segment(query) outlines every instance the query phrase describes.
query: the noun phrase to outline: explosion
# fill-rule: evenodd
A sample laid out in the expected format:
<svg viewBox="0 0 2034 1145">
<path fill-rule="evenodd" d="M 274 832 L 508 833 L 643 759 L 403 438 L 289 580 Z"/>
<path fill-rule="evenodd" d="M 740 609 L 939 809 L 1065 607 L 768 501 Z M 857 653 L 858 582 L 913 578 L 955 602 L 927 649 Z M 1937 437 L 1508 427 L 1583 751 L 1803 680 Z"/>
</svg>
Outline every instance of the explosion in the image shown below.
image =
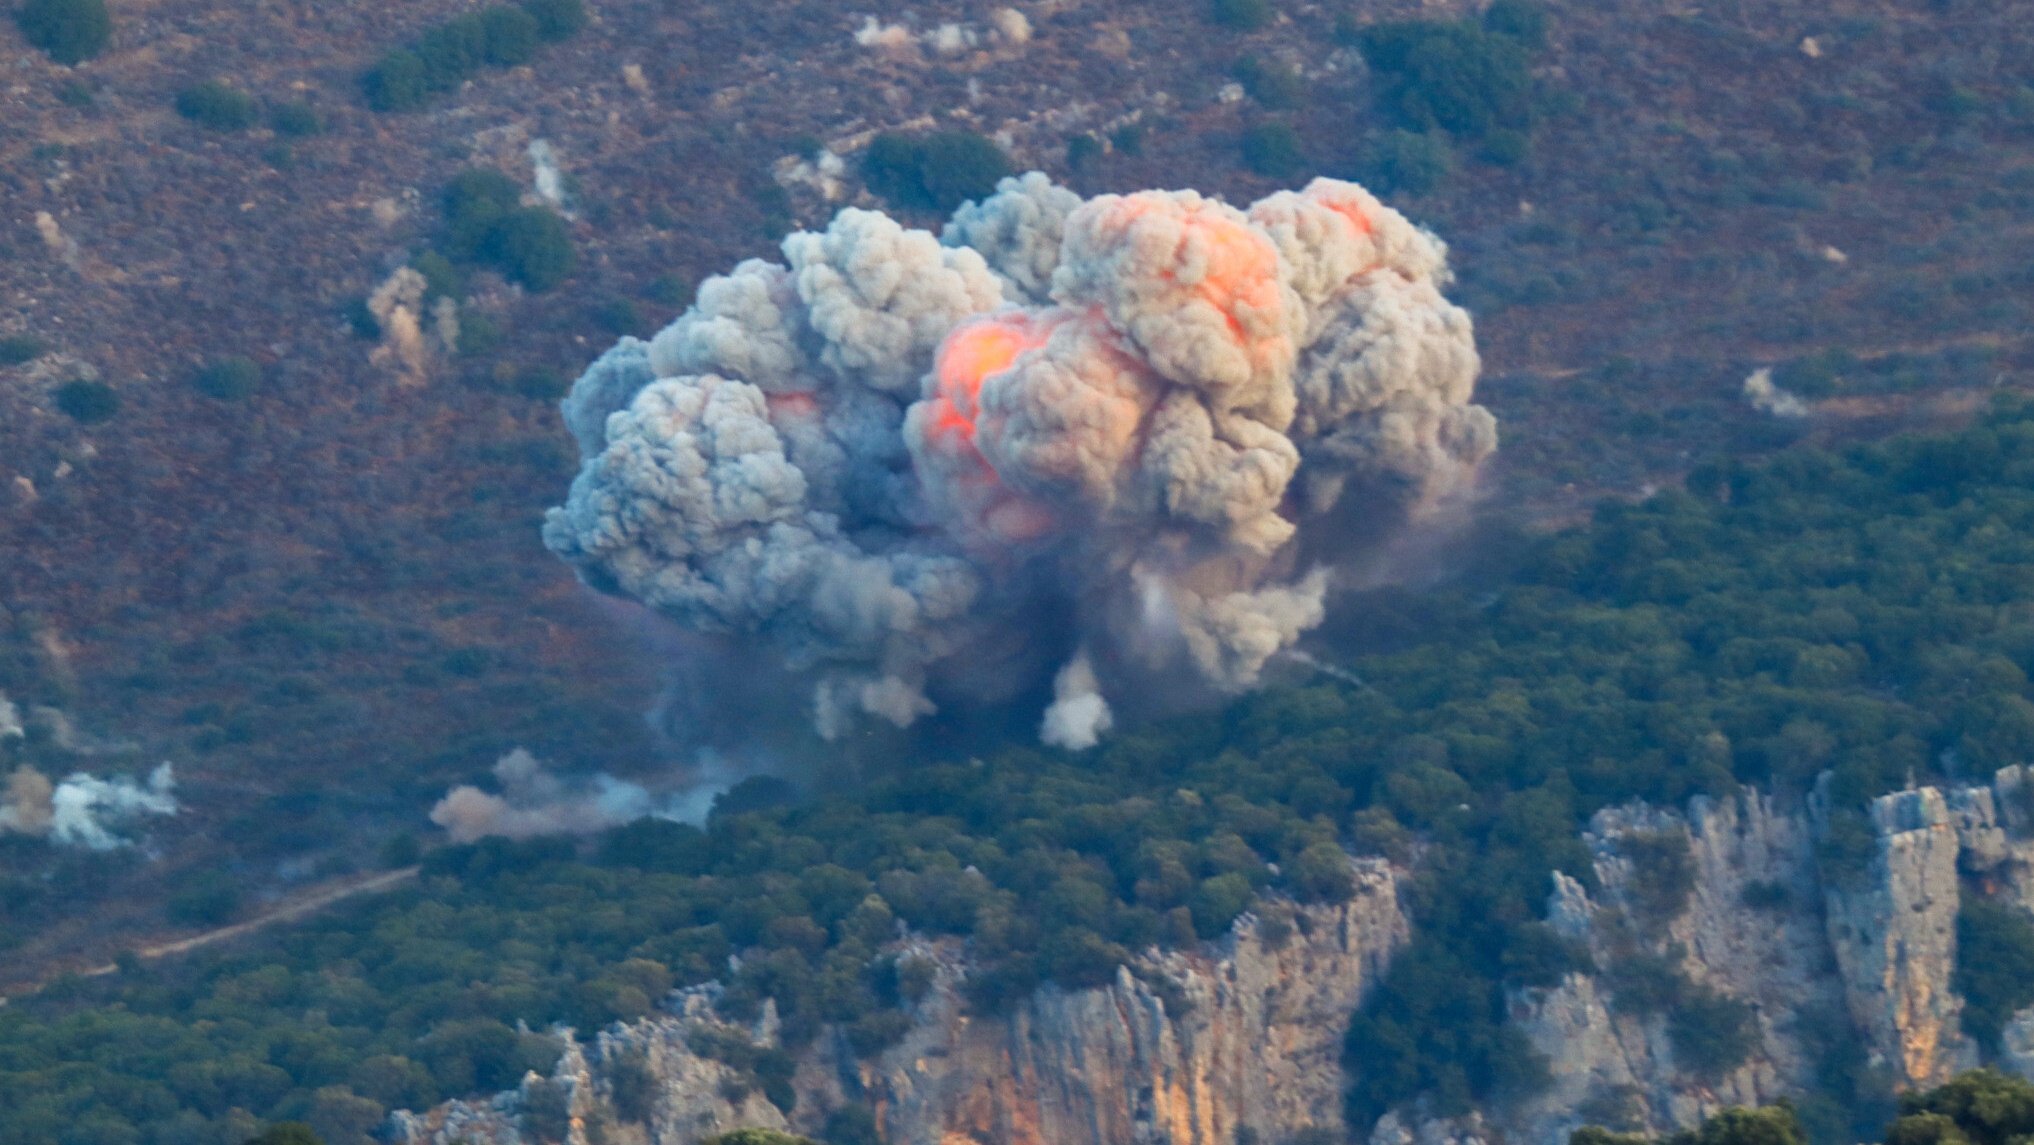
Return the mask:
<svg viewBox="0 0 2034 1145">
<path fill-rule="evenodd" d="M 789 235 L 782 264 L 751 260 L 701 285 L 695 306 L 648 342 L 625 337 L 581 376 L 562 407 L 583 459 L 566 504 L 548 512 L 543 539 L 593 586 L 638 599 L 693 630 L 764 644 L 811 685 L 817 729 L 832 738 L 869 713 L 904 727 L 946 699 L 1002 700 L 1050 677 L 1055 697 L 1040 726 L 1047 743 L 1085 748 L 1111 725 L 1108 692 L 1162 676 L 1224 693 L 1253 687 L 1267 662 L 1322 618 L 1327 570 L 1301 568 L 1307 536 L 1343 533 L 1350 517 L 1416 516 L 1466 491 L 1496 441 L 1494 418 L 1471 400 L 1479 364 L 1469 316 L 1440 294 L 1448 279 L 1445 245 L 1354 184 L 1323 179 L 1240 210 L 1188 190 L 1081 198 L 1033 172 L 960 209 L 937 238 L 869 210 L 844 209 L 823 232 Z"/>
</svg>

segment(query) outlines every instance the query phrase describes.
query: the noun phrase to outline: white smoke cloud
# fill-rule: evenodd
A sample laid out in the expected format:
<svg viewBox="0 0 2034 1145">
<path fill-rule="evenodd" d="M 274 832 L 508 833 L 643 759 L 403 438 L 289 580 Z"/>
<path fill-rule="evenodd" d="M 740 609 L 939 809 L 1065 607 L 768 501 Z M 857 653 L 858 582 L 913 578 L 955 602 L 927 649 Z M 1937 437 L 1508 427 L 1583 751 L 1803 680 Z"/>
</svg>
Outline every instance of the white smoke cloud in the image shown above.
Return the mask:
<svg viewBox="0 0 2034 1145">
<path fill-rule="evenodd" d="M 1743 392 L 1748 402 L 1759 411 L 1786 418 L 1798 418 L 1808 416 L 1808 406 L 1797 396 L 1774 382 L 1771 368 L 1759 368 L 1747 377 L 1743 385 Z"/>
<path fill-rule="evenodd" d="M 114 832 L 140 817 L 174 815 L 180 808 L 173 797 L 174 781 L 172 765 L 165 762 L 151 771 L 144 784 L 124 776 L 106 780 L 79 771 L 54 784 L 35 768 L 23 765 L 11 773 L 0 801 L 0 831 L 48 838 L 55 843 L 107 852 L 129 844 L 129 840 Z"/>
<path fill-rule="evenodd" d="M 587 780 L 569 780 L 553 774 L 526 749 L 517 748 L 499 759 L 492 770 L 503 791 L 499 796 L 469 785 L 454 786 L 433 808 L 429 817 L 458 844 L 489 836 L 523 839 L 546 834 L 591 834 L 648 816 L 696 822 L 702 821 L 716 788 L 704 783 L 673 799 L 661 800 L 643 787 L 602 774 Z"/>
<path fill-rule="evenodd" d="M 1054 702 L 1047 708 L 1042 721 L 1040 737 L 1045 744 L 1077 751 L 1094 747 L 1113 724 L 1113 713 L 1099 691 L 1099 681 L 1086 654 L 1082 652 L 1060 669 L 1054 680 Z"/>
<path fill-rule="evenodd" d="M 936 710 L 938 698 L 1014 692 L 1064 660 L 1041 734 L 1062 746 L 1088 745 L 1109 728 L 1111 682 L 1171 673 L 1217 693 L 1253 687 L 1265 663 L 1321 620 L 1328 573 L 1295 567 L 1305 529 L 1337 535 L 1327 517 L 1343 504 L 1367 518 L 1424 513 L 1465 492 L 1496 443 L 1495 420 L 1472 400 L 1479 364 L 1469 315 L 1446 300 L 1446 246 L 1353 184 L 1324 179 L 1241 210 L 1185 190 L 1082 199 L 1034 172 L 959 210 L 938 239 L 872 211 L 843 210 L 825 231 L 787 237 L 782 265 L 753 260 L 703 284 L 697 305 L 647 344 L 626 340 L 594 362 L 563 405 L 584 462 L 566 503 L 547 514 L 544 540 L 591 584 L 641 600 L 693 630 L 774 649 L 785 668 L 810 680 L 818 729 L 839 736 L 868 714 L 902 726 Z"/>
</svg>

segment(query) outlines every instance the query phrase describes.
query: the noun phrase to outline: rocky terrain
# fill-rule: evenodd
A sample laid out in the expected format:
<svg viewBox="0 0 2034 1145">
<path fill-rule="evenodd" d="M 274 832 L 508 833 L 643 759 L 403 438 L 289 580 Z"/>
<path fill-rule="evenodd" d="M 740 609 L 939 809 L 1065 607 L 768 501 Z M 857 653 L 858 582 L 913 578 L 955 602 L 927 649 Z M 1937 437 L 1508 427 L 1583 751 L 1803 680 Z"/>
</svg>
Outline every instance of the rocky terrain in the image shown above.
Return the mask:
<svg viewBox="0 0 2034 1145">
<path fill-rule="evenodd" d="M 1865 1069 L 1894 1090 L 1931 1086 L 1980 1062 L 1953 986 L 1957 912 L 1965 894 L 2034 904 L 2034 775 L 2014 766 L 1984 785 L 1898 791 L 1873 802 L 1871 855 L 1862 870 L 1826 870 L 1816 845 L 1828 835 L 1826 796 L 1789 808 L 1755 791 L 1669 810 L 1632 804 L 1598 813 L 1585 839 L 1596 860 L 1589 882 L 1561 874 L 1549 899 L 1549 923 L 1587 948 L 1596 971 L 1570 973 L 1558 986 L 1518 992 L 1511 1018 L 1546 1058 L 1552 1085 L 1530 1100 L 1452 1120 L 1387 1117 L 1371 1132 L 1372 1145 L 1553 1142 L 1584 1121 L 1657 1131 L 1689 1126 L 1724 1107 L 1809 1095 L 1832 1054 L 1861 1045 Z M 1103 989 L 1043 989 L 1003 1016 L 970 1015 L 958 998 L 968 967 L 965 949 L 906 940 L 898 951 L 937 967 L 903 1042 L 861 1063 L 834 1037 L 799 1055 L 788 1110 L 770 1102 L 737 1068 L 699 1049 L 730 1028 L 714 1014 L 712 989 L 674 995 L 665 1014 L 575 1038 L 555 1072 L 491 1100 L 393 1116 L 392 1135 L 413 1145 L 555 1139 L 683 1145 L 744 1124 L 812 1131 L 845 1102 L 872 1105 L 890 1141 L 912 1145 L 1048 1145 L 1055 1142 L 1194 1145 L 1305 1140 L 1307 1131 L 1343 1132 L 1341 1038 L 1349 1014 L 1408 936 L 1398 872 L 1379 860 L 1357 860 L 1358 893 L 1336 909 L 1265 903 L 1222 940 L 1190 953 L 1149 953 Z M 1631 1005 L 1631 968 L 1649 959 L 1697 990 L 1750 1007 L 1750 1052 L 1720 1075 L 1682 1057 L 1668 1014 Z M 1667 897 L 1635 871 L 1636 841 L 1686 841 L 1687 894 Z M 2034 1078 L 2034 1008 L 2008 1026 L 2001 1065 Z M 768 1013 L 739 1037 L 770 1045 L 775 1025 Z"/>
</svg>

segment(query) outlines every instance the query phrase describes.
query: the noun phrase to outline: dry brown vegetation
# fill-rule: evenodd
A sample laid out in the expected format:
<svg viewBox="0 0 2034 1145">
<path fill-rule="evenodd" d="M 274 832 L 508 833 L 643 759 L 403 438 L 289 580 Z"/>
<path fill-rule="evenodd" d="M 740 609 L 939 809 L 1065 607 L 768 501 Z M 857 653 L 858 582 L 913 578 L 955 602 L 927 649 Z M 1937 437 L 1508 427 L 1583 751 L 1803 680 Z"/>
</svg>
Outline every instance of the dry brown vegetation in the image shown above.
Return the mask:
<svg viewBox="0 0 2034 1145">
<path fill-rule="evenodd" d="M 381 835 L 420 823 L 429 798 L 518 743 L 569 766 L 640 772 L 661 765 L 641 715 L 658 686 L 655 651 L 540 550 L 534 524 L 570 476 L 570 444 L 536 375 L 567 376 L 610 338 L 624 299 L 645 327 L 668 320 L 687 285 L 833 209 L 807 188 L 780 189 L 772 165 L 818 139 L 850 152 L 876 130 L 939 126 L 996 134 L 1016 158 L 1088 191 L 1190 185 L 1244 202 L 1274 186 L 1238 162 L 1239 138 L 1265 121 L 1292 125 L 1314 170 L 1362 176 L 1381 133 L 1361 61 L 1337 26 L 1434 12 L 1408 3 L 1286 4 L 1261 31 L 1216 30 L 1168 0 L 1066 0 L 1025 6 L 1035 37 L 946 57 L 873 51 L 852 40 L 862 14 L 837 5 L 592 0 L 590 29 L 411 114 L 377 116 L 361 103 L 358 76 L 379 54 L 467 4 L 151 0 L 116 5 L 113 49 L 77 69 L 50 64 L 0 25 L 0 335 L 33 334 L 51 352 L 0 372 L 0 688 L 65 708 L 182 766 L 189 813 L 156 832 L 165 859 L 61 857 L 17 840 L 0 851 L 0 871 L 60 889 L 2 904 L 26 962 L 156 923 L 162 888 L 196 863 L 233 862 L 255 882 L 366 859 Z M 1495 495 L 1546 508 L 1671 477 L 1703 454 L 1775 448 L 1799 436 L 1899 425 L 1919 398 L 1952 409 L 1976 388 L 2026 385 L 2034 359 L 2034 2 L 1725 0 L 1695 8 L 1555 0 L 1540 69 L 1541 121 L 1526 159 L 1503 168 L 1464 155 L 1437 189 L 1401 203 L 1452 241 L 1488 359 L 1487 397 L 1506 427 Z M 470 298 L 510 333 L 490 355 L 449 361 L 419 388 L 372 364 L 346 313 L 397 265 L 439 243 L 438 190 L 462 167 L 492 164 L 528 183 L 527 141 L 550 140 L 568 177 L 579 271 L 562 289 L 533 297 L 480 273 Z M 324 129 L 304 138 L 211 131 L 176 116 L 175 93 L 206 80 L 226 81 L 265 104 L 308 102 Z M 1745 408 L 1736 387 L 1748 370 L 1832 348 L 1854 356 L 1825 380 L 1825 414 L 1787 423 Z M 1286 111 L 1218 98 L 1244 56 L 1293 70 L 1305 94 Z M 123 404 L 110 421 L 85 427 L 55 411 L 54 387 L 87 374 L 113 385 Z M 250 398 L 220 402 L 189 383 L 209 360 L 251 357 L 265 376 Z M 952 19 L 986 33 L 992 5 L 916 4 L 916 32 Z M 1068 139 L 1095 144 L 1070 172 Z M 1865 368 L 1897 351 L 1905 372 Z M 65 895 L 107 879 L 112 895 Z"/>
</svg>

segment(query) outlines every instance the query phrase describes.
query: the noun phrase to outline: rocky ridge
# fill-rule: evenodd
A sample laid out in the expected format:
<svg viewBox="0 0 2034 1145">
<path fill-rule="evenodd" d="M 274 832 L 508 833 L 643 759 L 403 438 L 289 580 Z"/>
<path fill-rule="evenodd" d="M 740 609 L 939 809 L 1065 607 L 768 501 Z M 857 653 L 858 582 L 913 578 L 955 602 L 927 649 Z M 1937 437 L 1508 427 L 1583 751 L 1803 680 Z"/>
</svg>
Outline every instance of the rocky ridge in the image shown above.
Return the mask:
<svg viewBox="0 0 2034 1145">
<path fill-rule="evenodd" d="M 1870 858 L 1862 870 L 1829 871 L 1819 850 L 1832 828 L 1826 790 L 1794 807 L 1754 790 L 1670 810 L 1635 803 L 1598 812 L 1585 833 L 1594 869 L 1555 877 L 1547 920 L 1594 964 L 1553 986 L 1515 992 L 1511 1018 L 1548 1060 L 1551 1085 L 1520 1105 L 1458 1119 L 1384 1119 L 1372 1132 L 1372 1145 L 1479 1145 L 1560 1140 L 1585 1120 L 1655 1130 L 1685 1126 L 1720 1108 L 1810 1092 L 1831 1031 L 1864 1044 L 1869 1067 L 1895 1089 L 1934 1084 L 1979 1061 L 1953 988 L 1957 911 L 1966 892 L 2034 907 L 2034 771 L 2013 766 L 1981 786 L 1911 788 L 1872 801 Z M 757 1045 L 774 1045 L 774 1011 L 742 1027 L 716 1016 L 712 987 L 677 994 L 664 1013 L 571 1042 L 555 1072 L 491 1099 L 393 1115 L 390 1137 L 407 1145 L 562 1140 L 574 1145 L 683 1145 L 742 1124 L 815 1133 L 829 1111 L 852 1101 L 873 1108 L 893 1145 L 1201 1145 L 1343 1138 L 1341 1041 L 1348 1019 L 1410 936 L 1397 870 L 1377 859 L 1356 859 L 1357 894 L 1337 907 L 1263 903 L 1222 940 L 1193 951 L 1148 951 L 1106 985 L 1080 991 L 1045 986 L 1003 1017 L 969 1016 L 961 998 L 969 966 L 961 944 L 907 939 L 898 954 L 928 960 L 934 973 L 903 1040 L 874 1058 L 859 1062 L 839 1036 L 823 1037 L 798 1057 L 788 1114 L 752 1087 L 742 1071 L 698 1051 L 703 1031 L 733 1031 Z M 1667 1010 L 1630 1004 L 1635 965 L 1672 978 L 1686 997 L 1744 1017 L 1742 1060 L 1708 1072 L 1683 1049 Z M 2034 1008 L 2007 1026 L 2000 1065 L 2034 1077 Z"/>
</svg>

